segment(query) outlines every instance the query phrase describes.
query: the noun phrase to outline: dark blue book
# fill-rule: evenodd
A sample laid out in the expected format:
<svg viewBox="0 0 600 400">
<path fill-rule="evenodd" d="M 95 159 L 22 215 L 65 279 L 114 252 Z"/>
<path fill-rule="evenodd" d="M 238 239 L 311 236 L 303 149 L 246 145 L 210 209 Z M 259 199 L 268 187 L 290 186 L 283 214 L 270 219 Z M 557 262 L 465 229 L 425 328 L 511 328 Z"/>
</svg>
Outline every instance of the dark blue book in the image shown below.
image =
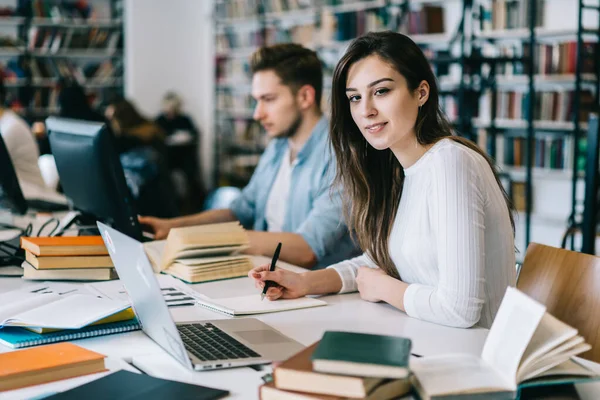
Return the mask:
<svg viewBox="0 0 600 400">
<path fill-rule="evenodd" d="M 222 398 L 228 395 L 229 391 L 156 378 L 143 374 L 138 374 L 122 370 L 68 391 L 47 397 L 48 400 L 77 400 L 81 399 L 92 400 L 117 399 L 140 400 L 169 400 L 173 399 L 184 400 L 213 400 Z"/>
<path fill-rule="evenodd" d="M 54 332 L 39 334 L 20 327 L 5 327 L 0 329 L 0 344 L 13 348 L 20 348 L 65 341 L 75 340 L 85 338 L 112 334 L 126 332 L 141 329 L 137 319 L 104 324 L 88 326 L 80 329 L 68 330 L 63 330 Z"/>
</svg>

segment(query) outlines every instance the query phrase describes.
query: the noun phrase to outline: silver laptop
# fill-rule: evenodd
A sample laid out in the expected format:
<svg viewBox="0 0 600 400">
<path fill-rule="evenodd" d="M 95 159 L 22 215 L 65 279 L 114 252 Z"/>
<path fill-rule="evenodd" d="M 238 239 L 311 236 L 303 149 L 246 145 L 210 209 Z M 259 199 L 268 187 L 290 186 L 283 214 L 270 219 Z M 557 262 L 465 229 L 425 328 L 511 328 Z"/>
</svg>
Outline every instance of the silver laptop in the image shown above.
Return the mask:
<svg viewBox="0 0 600 400">
<path fill-rule="evenodd" d="M 149 261 L 141 243 L 99 222 L 98 226 L 111 258 L 121 280 L 129 296 L 136 315 L 144 332 L 173 357 L 186 367 L 197 370 L 207 370 L 259 364 L 283 360 L 302 350 L 304 346 L 255 318 L 208 320 L 175 324 L 169 312 Z"/>
</svg>

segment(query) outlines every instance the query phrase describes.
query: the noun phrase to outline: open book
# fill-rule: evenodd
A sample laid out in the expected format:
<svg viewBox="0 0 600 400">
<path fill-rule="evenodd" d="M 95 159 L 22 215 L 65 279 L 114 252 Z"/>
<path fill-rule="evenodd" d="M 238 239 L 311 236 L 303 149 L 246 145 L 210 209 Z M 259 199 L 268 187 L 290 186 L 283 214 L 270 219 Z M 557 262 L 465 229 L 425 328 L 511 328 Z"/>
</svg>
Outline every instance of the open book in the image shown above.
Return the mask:
<svg viewBox="0 0 600 400">
<path fill-rule="evenodd" d="M 52 293 L 40 294 L 17 290 L 0 294 L 0 328 L 6 326 L 17 326 L 29 328 L 39 333 L 43 332 L 43 328 L 58 329 L 77 329 L 106 319 L 121 313 L 128 314 L 129 319 L 133 318 L 129 302 L 98 298 L 94 296 L 77 294 L 63 296 Z"/>
<path fill-rule="evenodd" d="M 254 267 L 248 256 L 238 254 L 249 245 L 247 234 L 238 222 L 232 222 L 177 228 L 171 229 L 166 241 L 157 241 L 144 243 L 144 247 L 155 272 L 164 272 L 189 283 L 194 283 L 245 276 Z"/>
<path fill-rule="evenodd" d="M 591 348 L 577 332 L 578 331 L 548 314 L 545 307 L 516 289 L 509 287 L 490 330 L 480 357 L 464 354 L 427 357 L 411 360 L 411 368 L 415 377 L 415 387 L 423 399 L 433 399 L 448 396 L 464 396 L 469 394 L 494 393 L 494 398 L 513 398 L 520 387 L 558 383 L 573 382 L 579 379 L 598 376 L 595 372 L 576 360 L 575 355 L 583 353 Z"/>
</svg>

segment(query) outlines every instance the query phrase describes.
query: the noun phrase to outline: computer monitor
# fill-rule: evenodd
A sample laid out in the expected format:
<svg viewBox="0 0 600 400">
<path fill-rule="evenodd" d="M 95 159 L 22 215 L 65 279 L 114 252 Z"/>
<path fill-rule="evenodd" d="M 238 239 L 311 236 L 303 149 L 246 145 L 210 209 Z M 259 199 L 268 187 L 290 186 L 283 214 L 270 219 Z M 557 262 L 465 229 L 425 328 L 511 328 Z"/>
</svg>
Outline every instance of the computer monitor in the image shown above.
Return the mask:
<svg viewBox="0 0 600 400">
<path fill-rule="evenodd" d="M 28 206 L 22 191 L 9 153 L 5 143 L 1 135 L 0 136 L 0 208 L 6 209 L 12 213 L 22 215 L 27 212 Z"/>
<path fill-rule="evenodd" d="M 63 190 L 75 208 L 84 215 L 112 226 L 116 229 L 137 240 L 142 240 L 142 232 L 137 217 L 137 213 L 134 202 L 126 183 L 122 166 L 111 136 L 103 123 L 83 121 L 56 117 L 49 117 L 46 121 L 50 145 L 55 160 Z"/>
</svg>

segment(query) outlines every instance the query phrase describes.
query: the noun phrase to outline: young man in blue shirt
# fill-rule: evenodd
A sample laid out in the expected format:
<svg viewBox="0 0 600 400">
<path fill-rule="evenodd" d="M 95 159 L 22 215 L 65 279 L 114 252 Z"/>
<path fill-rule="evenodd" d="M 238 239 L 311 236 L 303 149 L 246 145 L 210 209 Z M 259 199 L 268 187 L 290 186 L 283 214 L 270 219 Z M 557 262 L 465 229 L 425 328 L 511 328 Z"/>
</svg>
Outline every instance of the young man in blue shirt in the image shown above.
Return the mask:
<svg viewBox="0 0 600 400">
<path fill-rule="evenodd" d="M 249 183 L 228 209 L 210 210 L 197 214 L 167 220 L 140 216 L 140 222 L 154 230 L 157 239 L 165 238 L 170 228 L 239 220 L 248 231 L 251 246 L 249 253 L 271 256 L 278 242 L 283 243 L 280 255 L 281 260 L 307 268 L 320 268 L 348 258 L 359 252 L 343 222 L 340 194 L 339 190 L 332 188 L 335 164 L 328 142 L 328 123 L 320 109 L 323 79 L 321 63 L 314 52 L 299 45 L 289 43 L 260 48 L 254 53 L 250 63 L 252 74 L 252 96 L 257 100 L 253 118 L 262 124 L 271 141 L 263 154 Z"/>
</svg>

